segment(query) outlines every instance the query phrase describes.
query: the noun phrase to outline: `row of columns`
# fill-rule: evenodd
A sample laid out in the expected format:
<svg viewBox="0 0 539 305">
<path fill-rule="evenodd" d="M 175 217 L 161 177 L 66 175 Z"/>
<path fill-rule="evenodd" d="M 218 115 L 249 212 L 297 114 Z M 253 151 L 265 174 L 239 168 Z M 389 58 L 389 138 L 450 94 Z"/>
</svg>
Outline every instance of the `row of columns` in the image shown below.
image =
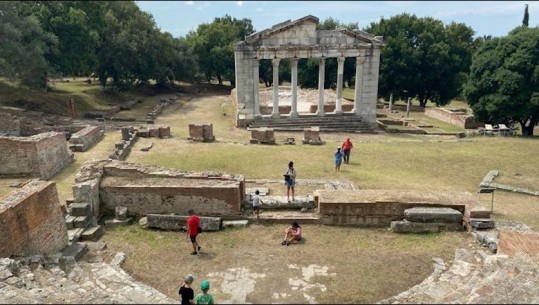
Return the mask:
<svg viewBox="0 0 539 305">
<path fill-rule="evenodd" d="M 280 59 L 272 59 L 273 73 L 273 108 L 271 116 L 274 118 L 280 117 L 279 110 L 279 69 Z M 297 78 L 298 58 L 291 58 L 291 108 L 290 117 L 298 117 L 297 104 Z M 356 68 L 354 106 L 353 112 L 357 112 L 359 108 L 362 83 L 364 57 L 357 56 L 356 59 Z M 319 58 L 319 73 L 318 86 L 319 94 L 317 116 L 325 116 L 324 105 L 324 93 L 325 71 L 325 58 Z M 343 78 L 345 57 L 337 57 L 338 64 L 337 77 L 337 95 L 335 113 L 339 114 L 343 112 L 342 107 Z M 261 117 L 260 111 L 259 90 L 258 84 L 259 74 L 259 60 L 254 60 L 253 68 L 254 90 L 254 117 Z"/>
</svg>

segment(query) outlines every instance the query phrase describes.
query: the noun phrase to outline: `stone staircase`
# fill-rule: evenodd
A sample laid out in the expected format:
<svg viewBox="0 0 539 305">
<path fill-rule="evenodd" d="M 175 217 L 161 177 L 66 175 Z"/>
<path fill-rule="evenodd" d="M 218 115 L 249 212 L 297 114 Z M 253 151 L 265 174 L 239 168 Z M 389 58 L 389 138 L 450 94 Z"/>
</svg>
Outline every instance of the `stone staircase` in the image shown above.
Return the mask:
<svg viewBox="0 0 539 305">
<path fill-rule="evenodd" d="M 344 113 L 339 115 L 329 113 L 322 117 L 315 114 L 302 114 L 298 118 L 282 117 L 274 119 L 269 116 L 262 116 L 262 118 L 250 123 L 247 129 L 261 128 L 264 127 L 271 128 L 277 131 L 302 131 L 306 128 L 315 127 L 319 127 L 320 132 L 351 132 L 374 133 L 375 131 L 369 124 L 363 121 L 361 117 L 355 115 L 350 113 Z"/>
<path fill-rule="evenodd" d="M 69 244 L 72 244 L 80 240 L 85 241 L 95 241 L 102 237 L 104 233 L 102 226 L 98 225 L 89 203 L 68 202 L 68 213 L 65 217 L 65 221 L 68 231 Z"/>
<path fill-rule="evenodd" d="M 451 266 L 447 266 L 440 258 L 434 258 L 434 272 L 421 283 L 400 294 L 378 302 L 378 304 L 497 304 L 508 303 L 512 304 L 519 303 L 535 304 L 539 303 L 539 267 L 537 259 L 525 255 L 517 256 L 510 258 L 504 255 L 488 254 L 485 250 L 463 249 L 456 249 L 455 258 Z"/>
<path fill-rule="evenodd" d="M 156 303 L 163 304 L 180 303 L 151 287 L 136 281 L 119 267 L 120 262 L 116 257 L 110 264 L 102 261 L 100 256 L 93 257 L 88 255 L 88 246 L 83 243 L 76 243 L 75 253 L 63 252 L 45 256 L 39 255 L 15 260 L 8 258 L 0 259 L 0 303 L 21 304 L 152 304 Z"/>
</svg>

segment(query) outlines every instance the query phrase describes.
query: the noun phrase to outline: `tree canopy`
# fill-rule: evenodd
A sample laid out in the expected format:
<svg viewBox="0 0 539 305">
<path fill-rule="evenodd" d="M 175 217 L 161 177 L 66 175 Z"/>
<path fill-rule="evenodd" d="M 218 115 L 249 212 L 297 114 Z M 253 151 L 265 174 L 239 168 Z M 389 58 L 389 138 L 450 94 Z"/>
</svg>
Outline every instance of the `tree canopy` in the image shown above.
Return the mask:
<svg viewBox="0 0 539 305">
<path fill-rule="evenodd" d="M 219 85 L 223 83 L 223 79 L 229 80 L 234 87 L 235 75 L 234 44 L 245 39 L 245 37 L 255 32 L 254 31 L 251 20 L 246 18 L 238 19 L 226 15 L 221 18 L 215 18 L 212 23 L 203 23 L 198 26 L 196 31 L 191 31 L 186 37 L 188 43 L 193 49 L 198 56 L 200 68 L 208 82 L 213 78 L 218 78 Z"/>
<path fill-rule="evenodd" d="M 392 92 L 395 98 L 403 98 L 410 97 L 419 99 L 420 105 L 424 107 L 429 100 L 433 102 L 438 106 L 445 105 L 459 95 L 462 85 L 465 81 L 471 61 L 471 57 L 476 45 L 473 38 L 474 32 L 471 28 L 461 23 L 452 23 L 446 26 L 439 20 L 428 17 L 419 18 L 414 15 L 404 13 L 387 19 L 382 18 L 379 22 L 374 22 L 364 30 L 374 35 L 383 36 L 386 44 L 381 53 L 379 88 L 379 94 L 387 98 Z"/>
<path fill-rule="evenodd" d="M 475 117 L 485 122 L 512 124 L 516 122 L 520 123 L 523 135 L 533 135 L 533 130 L 539 119 L 539 27 L 530 28 L 522 26 L 511 31 L 508 36 L 486 40 L 473 56 L 469 80 L 465 87 L 464 93 L 467 100 L 474 112 Z"/>
</svg>

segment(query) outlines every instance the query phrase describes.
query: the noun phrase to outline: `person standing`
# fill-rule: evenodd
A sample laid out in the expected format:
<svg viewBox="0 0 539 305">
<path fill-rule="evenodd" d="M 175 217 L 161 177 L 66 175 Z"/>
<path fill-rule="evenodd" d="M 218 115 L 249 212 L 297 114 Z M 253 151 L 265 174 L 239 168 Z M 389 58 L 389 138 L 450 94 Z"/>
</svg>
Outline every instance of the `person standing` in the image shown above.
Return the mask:
<svg viewBox="0 0 539 305">
<path fill-rule="evenodd" d="M 344 155 L 344 161 L 347 165 L 349 162 L 349 161 L 351 150 L 353 147 L 353 145 L 349 138 L 347 138 L 343 143 L 341 148 Z"/>
<path fill-rule="evenodd" d="M 205 280 L 201 282 L 201 287 L 202 293 L 200 293 L 196 295 L 194 300 L 196 305 L 197 304 L 214 304 L 214 300 L 212 295 L 208 293 L 210 286 L 209 281 Z"/>
<path fill-rule="evenodd" d="M 182 305 L 186 305 L 195 304 L 194 299 L 194 291 L 191 287 L 192 284 L 194 280 L 194 277 L 190 274 L 188 274 L 185 279 L 183 285 L 181 286 L 179 290 L 179 294 L 181 297 L 181 303 Z"/>
<path fill-rule="evenodd" d="M 290 193 L 292 193 L 292 201 L 295 201 L 294 188 L 296 181 L 296 175 L 297 173 L 294 167 L 294 164 L 291 160 L 288 165 L 288 168 L 284 175 L 285 179 L 285 184 L 287 187 L 287 196 L 288 202 L 292 202 L 290 200 Z"/>
<path fill-rule="evenodd" d="M 260 194 L 259 190 L 256 190 L 255 193 L 256 194 L 252 197 L 253 211 L 256 216 L 257 219 L 259 219 L 260 205 L 261 203 L 265 203 L 260 199 L 259 193 Z"/>
<path fill-rule="evenodd" d="M 340 167 L 342 162 L 343 156 L 343 152 L 342 152 L 340 147 L 338 147 L 337 150 L 334 155 L 335 157 L 335 169 L 336 171 L 340 171 Z"/>
<path fill-rule="evenodd" d="M 194 251 L 190 254 L 192 255 L 196 255 L 200 253 L 201 249 L 196 239 L 199 232 L 200 222 L 200 218 L 195 212 L 193 209 L 189 209 L 188 212 L 189 216 L 186 222 L 188 223 L 186 225 L 187 229 L 187 236 L 190 240 L 192 244 L 193 250 Z"/>
</svg>

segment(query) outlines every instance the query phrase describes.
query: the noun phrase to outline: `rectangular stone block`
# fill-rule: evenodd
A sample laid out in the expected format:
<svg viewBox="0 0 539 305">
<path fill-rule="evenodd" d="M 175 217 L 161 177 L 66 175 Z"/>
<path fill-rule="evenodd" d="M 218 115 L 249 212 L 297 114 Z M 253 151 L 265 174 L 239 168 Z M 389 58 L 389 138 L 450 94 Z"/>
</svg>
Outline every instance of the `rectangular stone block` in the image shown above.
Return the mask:
<svg viewBox="0 0 539 305">
<path fill-rule="evenodd" d="M 73 222 L 75 228 L 86 228 L 89 224 L 90 221 L 88 216 L 79 216 L 75 218 Z"/>
<path fill-rule="evenodd" d="M 91 215 L 91 208 L 89 204 L 87 203 L 83 203 L 77 202 L 79 203 L 73 203 L 69 205 L 70 213 L 70 215 L 75 217 L 82 216 L 86 216 Z"/>
<path fill-rule="evenodd" d="M 489 229 L 494 227 L 494 221 L 490 219 L 485 219 L 474 218 L 470 219 L 470 224 L 472 228 L 481 229 Z"/>
<path fill-rule="evenodd" d="M 165 126 L 167 127 L 159 127 L 159 137 L 162 138 L 166 138 L 170 137 L 170 126 Z"/>
<path fill-rule="evenodd" d="M 406 209 L 404 212 L 405 219 L 411 222 L 432 222 L 451 223 L 455 222 L 461 224 L 463 215 L 458 211 L 454 209 L 450 208 L 428 207 L 416 207 L 414 208 Z"/>
<path fill-rule="evenodd" d="M 412 222 L 405 220 L 400 221 L 392 221 L 390 227 L 391 230 L 396 233 L 427 233 L 431 232 L 452 231 L 456 231 L 464 229 L 461 223 L 453 223 L 419 222 Z"/>
<path fill-rule="evenodd" d="M 222 227 L 225 228 L 243 227 L 247 227 L 248 225 L 248 220 L 223 220 L 222 223 Z"/>
<path fill-rule="evenodd" d="M 159 137 L 159 129 L 157 128 L 150 128 L 149 131 L 149 137 Z"/>
<path fill-rule="evenodd" d="M 150 228 L 155 228 L 167 230 L 180 230 L 185 227 L 188 216 L 173 215 L 147 214 L 148 226 Z M 201 226 L 204 231 L 219 231 L 221 224 L 221 217 L 200 217 L 201 222 Z"/>
<path fill-rule="evenodd" d="M 95 241 L 102 237 L 104 233 L 103 228 L 102 226 L 98 225 L 85 230 L 81 235 L 81 240 L 86 241 Z"/>
<path fill-rule="evenodd" d="M 77 261 L 81 259 L 88 251 L 88 247 L 85 243 L 81 243 L 77 242 L 65 248 L 62 252 L 62 256 L 65 257 L 72 257 Z"/>
<path fill-rule="evenodd" d="M 65 218 L 65 222 L 68 230 L 73 229 L 74 227 L 74 221 L 75 217 L 70 215 L 67 215 Z"/>
</svg>

